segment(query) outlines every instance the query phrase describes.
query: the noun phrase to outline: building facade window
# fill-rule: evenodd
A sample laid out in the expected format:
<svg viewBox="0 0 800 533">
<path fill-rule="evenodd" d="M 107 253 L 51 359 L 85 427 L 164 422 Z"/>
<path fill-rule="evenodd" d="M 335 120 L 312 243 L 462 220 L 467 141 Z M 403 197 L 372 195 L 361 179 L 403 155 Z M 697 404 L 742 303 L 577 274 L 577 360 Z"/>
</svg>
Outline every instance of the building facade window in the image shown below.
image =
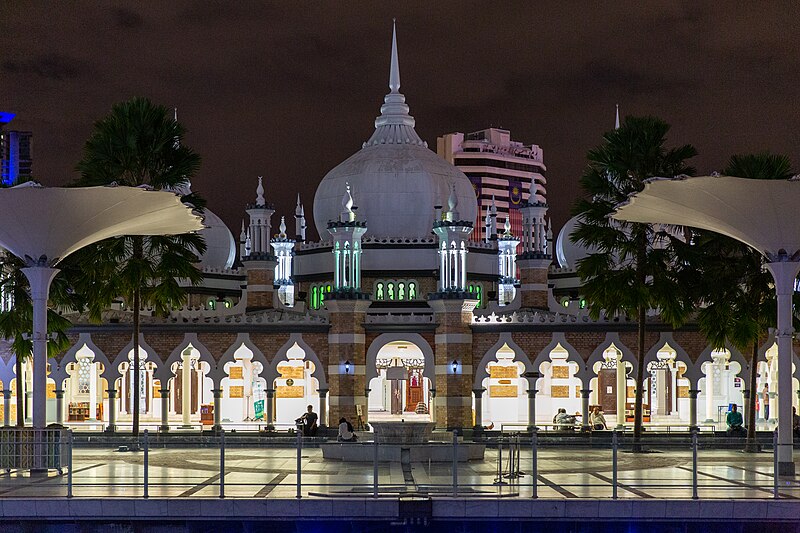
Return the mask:
<svg viewBox="0 0 800 533">
<path fill-rule="evenodd" d="M 418 282 L 415 280 L 378 280 L 375 284 L 374 298 L 378 301 L 412 301 L 418 299 Z"/>
<path fill-rule="evenodd" d="M 311 286 L 309 293 L 310 294 L 309 307 L 316 310 L 322 308 L 324 304 L 325 295 L 332 291 L 332 283 L 327 283 L 325 284 L 318 284 Z"/>
<path fill-rule="evenodd" d="M 479 302 L 477 308 L 485 308 L 485 300 L 483 286 L 478 283 L 470 283 L 468 286 L 468 291 L 474 293 L 475 297 Z"/>
</svg>

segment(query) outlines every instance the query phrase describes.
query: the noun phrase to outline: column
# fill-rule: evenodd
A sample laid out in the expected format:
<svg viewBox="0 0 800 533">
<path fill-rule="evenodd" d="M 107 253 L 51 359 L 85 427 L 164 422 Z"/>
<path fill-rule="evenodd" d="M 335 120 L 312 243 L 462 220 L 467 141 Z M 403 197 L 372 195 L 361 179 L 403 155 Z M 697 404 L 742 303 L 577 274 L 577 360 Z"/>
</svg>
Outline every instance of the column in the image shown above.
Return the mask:
<svg viewBox="0 0 800 533">
<path fill-rule="evenodd" d="M 622 354 L 619 354 L 616 361 L 616 408 L 617 428 L 620 429 L 624 427 L 625 421 L 625 409 L 627 401 L 627 378 L 626 365 L 622 358 Z"/>
<path fill-rule="evenodd" d="M 428 406 L 430 421 L 436 423 L 436 415 L 435 417 L 436 410 L 435 406 L 436 390 L 435 388 L 429 388 L 429 402 Z"/>
<path fill-rule="evenodd" d="M 212 429 L 215 431 L 221 430 L 221 406 L 222 388 L 216 388 L 212 390 L 214 401 L 214 424 Z"/>
<path fill-rule="evenodd" d="M 161 424 L 159 428 L 160 431 L 165 432 L 169 431 L 169 388 L 163 388 L 158 392 L 160 393 L 161 407 Z"/>
<path fill-rule="evenodd" d="M 56 400 L 56 424 L 63 426 L 64 424 L 64 390 L 62 389 L 55 390 Z"/>
<path fill-rule="evenodd" d="M 531 431 L 536 427 L 536 393 L 537 391 L 534 386 L 533 388 L 527 390 L 528 396 L 528 430 Z"/>
<path fill-rule="evenodd" d="M 26 391 L 24 397 L 25 395 L 25 423 L 31 423 L 32 421 L 33 411 L 32 407 L 33 393 L 32 391 Z"/>
<path fill-rule="evenodd" d="M 59 270 L 42 266 L 34 266 L 21 269 L 29 281 L 31 298 L 33 306 L 33 333 L 32 337 L 33 349 L 33 391 L 34 397 L 33 402 L 34 406 L 32 419 L 34 428 L 42 428 L 46 427 L 47 379 L 47 304 L 50 284 Z"/>
<path fill-rule="evenodd" d="M 191 428 L 190 414 L 191 408 L 191 354 L 183 352 L 181 356 L 182 358 L 181 376 L 182 394 L 181 402 L 182 408 L 182 428 L 187 429 Z"/>
<path fill-rule="evenodd" d="M 266 417 L 267 429 L 270 430 L 274 429 L 274 405 L 275 389 L 269 388 L 265 390 L 266 394 Z"/>
<path fill-rule="evenodd" d="M 117 393 L 116 389 L 112 388 L 107 390 L 109 401 L 109 415 L 108 417 L 109 423 L 106 431 L 113 434 L 116 430 L 116 418 L 117 410 L 116 399 Z"/>
<path fill-rule="evenodd" d="M 714 400 L 713 402 L 714 388 L 713 384 L 716 365 L 716 363 L 714 359 L 706 365 L 707 370 L 705 382 L 705 391 L 704 389 L 706 408 L 706 416 L 705 423 L 716 423 L 714 410 Z"/>
<path fill-rule="evenodd" d="M 689 397 L 689 423 L 690 429 L 697 428 L 697 400 L 700 389 L 691 389 L 688 391 Z"/>
<path fill-rule="evenodd" d="M 590 428 L 589 421 L 589 414 L 590 394 L 593 390 L 586 388 L 580 390 L 581 396 L 581 403 L 582 425 L 582 430 L 587 432 Z"/>
<path fill-rule="evenodd" d="M 482 413 L 482 395 L 486 389 L 484 388 L 477 389 L 473 389 L 474 397 L 475 428 L 479 430 L 483 430 Z"/>
<path fill-rule="evenodd" d="M 327 399 L 328 389 L 324 389 L 320 388 L 322 389 L 318 389 L 319 395 L 319 427 L 328 427 L 327 412 L 328 412 L 327 405 Z"/>
<path fill-rule="evenodd" d="M 7 427 L 11 426 L 10 413 L 10 408 L 11 392 L 10 388 L 5 387 L 3 391 L 3 398 L 4 420 L 4 426 Z"/>
<path fill-rule="evenodd" d="M 358 426 L 359 414 L 363 423 L 368 423 L 367 399 L 364 393 L 368 387 L 366 379 L 366 350 L 365 345 L 366 335 L 363 326 L 367 309 L 371 302 L 360 297 L 352 298 L 345 295 L 332 295 L 326 301 L 331 327 L 328 334 L 329 351 L 328 364 L 328 381 L 327 416 L 330 421 L 337 421 L 342 417 L 348 418 L 354 426 Z M 344 367 L 346 360 L 350 362 L 349 371 Z"/>
</svg>

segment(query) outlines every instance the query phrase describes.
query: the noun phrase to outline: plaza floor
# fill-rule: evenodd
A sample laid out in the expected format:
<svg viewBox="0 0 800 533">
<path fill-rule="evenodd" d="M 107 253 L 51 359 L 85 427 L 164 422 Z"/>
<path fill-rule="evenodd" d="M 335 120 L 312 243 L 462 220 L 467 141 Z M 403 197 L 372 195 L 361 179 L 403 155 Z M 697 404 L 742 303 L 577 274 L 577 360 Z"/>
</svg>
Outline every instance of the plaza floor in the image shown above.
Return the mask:
<svg viewBox="0 0 800 533">
<path fill-rule="evenodd" d="M 613 494 L 612 452 L 608 449 L 547 447 L 538 451 L 537 497 L 558 499 L 611 498 Z M 293 498 L 297 496 L 297 450 L 288 446 L 263 448 L 228 448 L 225 452 L 224 492 L 225 498 Z M 218 448 L 184 448 L 150 449 L 148 463 L 149 496 L 156 498 L 217 498 L 220 494 L 220 452 Z M 773 498 L 773 457 L 771 453 L 750 454 L 731 450 L 701 450 L 698 460 L 698 495 L 700 499 Z M 692 456 L 690 450 L 668 450 L 642 454 L 620 451 L 618 455 L 617 485 L 619 498 L 648 499 L 683 499 L 692 497 Z M 141 497 L 144 490 L 144 452 L 117 451 L 113 448 L 76 448 L 73 455 L 73 497 Z M 305 448 L 301 454 L 301 496 L 317 498 L 372 496 L 374 488 L 373 464 L 325 460 L 319 448 Z M 457 471 L 457 494 L 461 497 L 532 497 L 532 466 L 530 450 L 522 449 L 519 464 L 522 477 L 512 478 L 498 476 L 497 449 L 487 449 L 485 460 L 459 464 Z M 378 494 L 383 497 L 407 495 L 453 496 L 453 477 L 452 463 L 378 463 Z M 0 498 L 58 497 L 67 495 L 68 474 L 32 477 L 26 472 L 12 472 L 0 475 Z M 779 491 L 781 498 L 800 499 L 800 477 L 789 478 L 781 477 Z M 508 475 L 508 460 L 504 457 L 501 469 Z"/>
</svg>

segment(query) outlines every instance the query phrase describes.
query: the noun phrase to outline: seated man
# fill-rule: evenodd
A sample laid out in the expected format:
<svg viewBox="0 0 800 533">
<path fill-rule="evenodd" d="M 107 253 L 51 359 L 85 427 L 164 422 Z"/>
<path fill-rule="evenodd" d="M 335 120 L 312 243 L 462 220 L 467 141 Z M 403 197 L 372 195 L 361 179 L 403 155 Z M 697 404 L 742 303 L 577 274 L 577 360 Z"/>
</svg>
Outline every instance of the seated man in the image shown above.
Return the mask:
<svg viewBox="0 0 800 533">
<path fill-rule="evenodd" d="M 732 404 L 732 409 L 727 415 L 726 420 L 727 426 L 726 434 L 729 436 L 742 436 L 746 434 L 743 424 L 743 419 L 742 415 L 738 410 L 736 404 Z"/>
<path fill-rule="evenodd" d="M 800 437 L 800 417 L 797 413 L 796 407 L 792 407 L 793 413 L 792 419 L 793 421 L 793 431 L 795 438 Z"/>
<path fill-rule="evenodd" d="M 317 432 L 317 425 L 318 415 L 313 412 L 313 406 L 308 405 L 306 413 L 296 420 L 297 425 L 302 425 L 303 436 L 315 436 Z"/>
</svg>

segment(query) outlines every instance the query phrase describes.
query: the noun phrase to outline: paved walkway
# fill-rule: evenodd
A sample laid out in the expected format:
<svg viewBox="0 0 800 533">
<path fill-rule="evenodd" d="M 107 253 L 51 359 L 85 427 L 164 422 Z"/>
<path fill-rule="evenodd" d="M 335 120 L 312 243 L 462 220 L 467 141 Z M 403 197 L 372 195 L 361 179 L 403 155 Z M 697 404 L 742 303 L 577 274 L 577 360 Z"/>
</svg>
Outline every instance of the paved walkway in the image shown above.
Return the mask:
<svg viewBox="0 0 800 533">
<path fill-rule="evenodd" d="M 579 448 L 545 448 L 538 453 L 538 498 L 612 498 L 612 464 L 610 450 Z M 228 448 L 225 455 L 224 494 L 232 498 L 294 498 L 297 492 L 296 450 L 288 447 L 268 448 Z M 151 449 L 149 453 L 149 495 L 153 497 L 214 498 L 220 493 L 219 449 L 210 448 L 176 448 L 172 449 Z M 641 454 L 620 452 L 618 458 L 618 497 L 638 499 L 690 498 L 692 494 L 692 458 L 689 450 Z M 698 488 L 699 498 L 772 498 L 772 453 L 747 454 L 737 451 L 702 451 L 699 456 Z M 144 461 L 143 452 L 121 452 L 108 448 L 77 448 L 74 453 L 73 495 L 77 497 L 136 497 L 143 495 Z M 373 463 L 346 463 L 323 459 L 320 449 L 309 448 L 302 451 L 302 497 L 345 497 L 370 496 L 373 490 Z M 458 464 L 458 496 L 478 498 L 500 496 L 531 498 L 531 456 L 529 450 L 523 450 L 520 465 L 523 476 L 516 479 L 502 478 L 503 484 L 497 484 L 497 450 L 487 449 L 485 461 Z M 378 470 L 380 495 L 419 494 L 446 496 L 453 494 L 453 473 L 451 463 L 414 463 L 404 466 L 398 463 L 380 463 Z M 0 475 L 0 498 L 54 497 L 67 495 L 67 476 L 32 477 L 26 472 Z M 783 498 L 800 499 L 800 477 L 780 479 L 780 493 Z M 503 471 L 509 471 L 504 457 Z"/>
</svg>

